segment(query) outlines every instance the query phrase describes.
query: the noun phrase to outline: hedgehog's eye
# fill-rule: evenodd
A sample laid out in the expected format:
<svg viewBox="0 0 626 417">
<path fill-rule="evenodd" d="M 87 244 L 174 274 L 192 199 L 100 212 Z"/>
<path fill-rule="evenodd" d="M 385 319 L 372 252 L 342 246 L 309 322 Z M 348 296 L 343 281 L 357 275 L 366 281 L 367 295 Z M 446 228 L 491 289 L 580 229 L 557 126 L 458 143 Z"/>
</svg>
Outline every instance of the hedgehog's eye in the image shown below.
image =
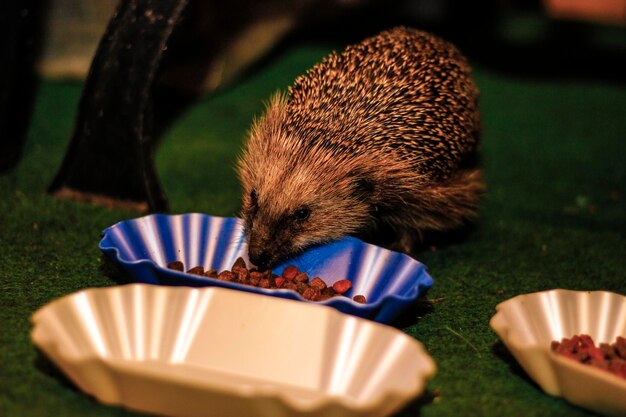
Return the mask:
<svg viewBox="0 0 626 417">
<path fill-rule="evenodd" d="M 300 208 L 294 212 L 294 218 L 297 220 L 302 221 L 307 219 L 310 215 L 310 209 L 306 207 L 302 207 Z"/>
</svg>

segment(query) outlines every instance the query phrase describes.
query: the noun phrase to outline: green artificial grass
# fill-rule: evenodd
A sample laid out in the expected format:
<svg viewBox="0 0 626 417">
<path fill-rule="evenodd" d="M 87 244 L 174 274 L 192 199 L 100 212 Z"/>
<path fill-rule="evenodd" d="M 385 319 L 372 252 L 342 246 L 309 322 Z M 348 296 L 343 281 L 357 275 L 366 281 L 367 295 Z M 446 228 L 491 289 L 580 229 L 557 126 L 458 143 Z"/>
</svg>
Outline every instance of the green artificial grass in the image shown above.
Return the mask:
<svg viewBox="0 0 626 417">
<path fill-rule="evenodd" d="M 431 403 L 429 395 L 410 404 L 399 416 L 585 416 L 591 413 L 545 394 L 529 379 L 487 325 L 497 303 L 519 294 L 555 288 L 583 290 L 609 290 L 626 294 L 626 119 L 626 87 L 603 82 L 536 78 L 508 75 L 474 64 L 484 118 L 483 161 L 488 189 L 476 228 L 463 241 L 426 250 L 419 256 L 434 278 L 434 286 L 427 297 L 440 300 L 429 309 L 417 306 L 407 311 L 394 325 L 421 341 L 437 363 L 437 375 L 427 384 L 430 394 L 439 390 L 441 396 Z M 78 391 L 29 341 L 30 315 L 39 307 L 56 298 L 84 288 L 115 285 L 97 248 L 101 230 L 123 219 L 140 216 L 136 213 L 108 209 L 93 205 L 53 199 L 45 191 L 61 163 L 70 137 L 81 85 L 44 80 L 39 93 L 23 159 L 14 172 L 0 176 L 0 285 L 0 415 L 15 417 L 136 415 L 120 408 L 104 406 Z M 326 47 L 298 45 L 279 54 L 268 65 L 231 88 L 209 96 L 191 107 L 175 124 L 159 144 L 156 164 L 173 213 L 201 212 L 219 215 L 235 215 L 239 206 L 239 186 L 232 166 L 252 118 L 263 110 L 263 103 L 275 90 L 286 88 L 296 77 L 330 50 Z"/>
</svg>

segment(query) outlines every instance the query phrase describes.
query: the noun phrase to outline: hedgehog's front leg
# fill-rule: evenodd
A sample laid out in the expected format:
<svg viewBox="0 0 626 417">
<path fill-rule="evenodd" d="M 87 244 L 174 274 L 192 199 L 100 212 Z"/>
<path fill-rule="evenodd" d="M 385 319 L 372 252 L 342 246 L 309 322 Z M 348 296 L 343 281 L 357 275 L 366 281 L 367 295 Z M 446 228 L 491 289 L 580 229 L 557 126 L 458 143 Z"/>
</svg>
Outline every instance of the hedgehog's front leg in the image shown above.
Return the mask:
<svg viewBox="0 0 626 417">
<path fill-rule="evenodd" d="M 412 256 L 423 243 L 422 239 L 422 235 L 419 230 L 411 229 L 396 230 L 396 235 L 393 241 L 392 241 L 387 245 L 385 245 L 388 249 L 399 252 L 405 253 Z"/>
</svg>

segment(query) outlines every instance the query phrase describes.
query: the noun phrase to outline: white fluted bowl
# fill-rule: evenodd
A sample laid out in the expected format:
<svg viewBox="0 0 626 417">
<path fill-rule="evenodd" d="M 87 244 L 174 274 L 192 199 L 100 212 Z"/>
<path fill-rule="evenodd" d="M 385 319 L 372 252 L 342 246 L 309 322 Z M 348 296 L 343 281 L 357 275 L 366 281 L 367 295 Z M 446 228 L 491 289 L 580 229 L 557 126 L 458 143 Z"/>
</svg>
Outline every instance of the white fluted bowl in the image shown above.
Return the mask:
<svg viewBox="0 0 626 417">
<path fill-rule="evenodd" d="M 427 379 L 435 373 L 435 365 L 419 342 L 397 329 L 341 313 L 328 307 L 214 287 L 200 289 L 142 284 L 83 290 L 51 302 L 34 313 L 31 339 L 80 389 L 106 404 L 120 405 L 134 410 L 171 416 L 257 416 L 270 417 L 293 416 L 386 416 L 396 411 L 423 391 Z"/>
<path fill-rule="evenodd" d="M 495 314 L 490 321 L 490 325 L 529 376 L 548 394 L 562 397 L 574 404 L 602 414 L 613 416 L 626 416 L 626 380 L 592 366 L 582 364 L 551 351 L 550 345 L 553 340 L 560 341 L 564 338 L 570 338 L 575 335 L 586 334 L 591 336 L 596 344 L 603 343 L 613 343 L 617 336 L 626 336 L 626 297 L 620 294 L 604 291 L 577 291 L 557 289 L 516 296 L 497 305 Z"/>
</svg>

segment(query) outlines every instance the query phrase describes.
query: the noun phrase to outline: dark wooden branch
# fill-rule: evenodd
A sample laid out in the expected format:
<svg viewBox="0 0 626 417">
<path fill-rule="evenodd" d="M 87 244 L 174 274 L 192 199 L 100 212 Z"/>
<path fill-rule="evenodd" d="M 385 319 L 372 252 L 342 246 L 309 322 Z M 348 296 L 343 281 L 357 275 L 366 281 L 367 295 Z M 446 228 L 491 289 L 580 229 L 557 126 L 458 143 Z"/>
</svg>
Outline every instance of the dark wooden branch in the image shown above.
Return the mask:
<svg viewBox="0 0 626 417">
<path fill-rule="evenodd" d="M 153 89 L 159 66 L 169 38 L 189 0 L 122 0 L 105 33 L 96 52 L 81 98 L 72 139 L 63 163 L 48 191 L 57 197 L 93 201 L 101 204 L 139 210 L 167 211 L 167 200 L 159 182 L 154 163 L 154 145 L 152 125 Z"/>
</svg>

